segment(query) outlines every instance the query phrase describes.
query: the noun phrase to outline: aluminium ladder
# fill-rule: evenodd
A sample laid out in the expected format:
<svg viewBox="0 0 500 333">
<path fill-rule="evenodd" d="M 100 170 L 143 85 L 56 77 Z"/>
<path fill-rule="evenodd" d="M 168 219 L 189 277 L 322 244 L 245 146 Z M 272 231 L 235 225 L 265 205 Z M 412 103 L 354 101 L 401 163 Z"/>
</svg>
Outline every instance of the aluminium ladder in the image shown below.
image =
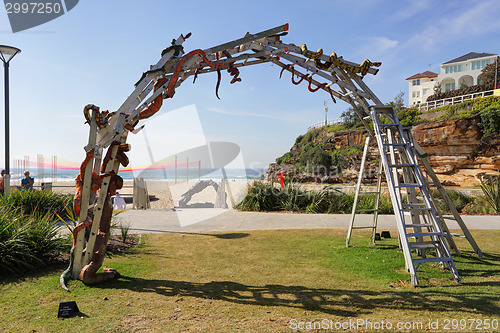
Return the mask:
<svg viewBox="0 0 500 333">
<path fill-rule="evenodd" d="M 481 258 L 483 254 L 448 195 L 446 191 L 440 182 L 426 158 L 428 156 L 417 142 L 413 142 L 416 154 L 415 158 L 419 160 L 423 169 L 429 179 L 424 178 L 424 184 L 430 197 L 431 203 L 436 213 L 439 222 L 448 244 L 452 248 L 456 255 L 462 255 L 452 236 L 466 238 L 478 257 Z M 358 182 L 355 188 L 355 196 L 348 233 L 346 240 L 346 246 L 349 246 L 349 244 L 353 229 L 362 229 L 373 228 L 372 238 L 372 242 L 375 246 L 374 240 L 378 217 L 380 196 L 382 171 L 382 165 L 379 164 L 377 187 L 377 191 L 361 192 L 361 188 L 362 180 L 366 166 L 366 154 L 370 140 L 367 136 L 365 143 L 365 148 L 358 178 Z M 371 193 L 377 194 L 376 201 L 373 209 L 361 210 L 357 209 L 360 194 L 369 194 Z M 370 211 L 374 212 L 374 218 L 372 226 L 354 226 L 356 214 L 360 212 L 368 212 Z M 462 231 L 463 235 L 451 233 L 447 225 L 446 220 L 454 220 L 458 224 Z M 448 216 L 443 214 L 437 202 L 443 202 L 448 208 L 452 215 Z M 443 199 L 438 199 L 433 196 L 431 186 L 435 187 L 441 195 Z M 407 141 L 412 138 L 407 136 Z M 369 116 L 364 119 L 372 119 Z M 422 199 L 420 196 L 415 199 Z M 404 131 L 409 131 L 405 127 Z"/>
<path fill-rule="evenodd" d="M 374 126 L 374 131 L 380 153 L 381 161 L 384 170 L 391 199 L 394 209 L 398 231 L 400 244 L 404 254 L 406 269 L 410 272 L 412 285 L 418 285 L 417 271 L 421 263 L 430 262 L 439 262 L 443 268 L 445 263 L 450 269 L 455 280 L 460 281 L 459 276 L 431 201 L 431 197 L 425 185 L 415 152 L 414 143 L 410 133 L 405 133 L 392 106 L 371 106 L 370 113 Z M 427 257 L 425 252 L 429 249 L 435 249 L 435 257 Z M 421 196 L 423 202 L 418 202 L 417 193 Z"/>
<path fill-rule="evenodd" d="M 363 176 L 365 171 L 367 154 L 368 154 L 369 145 L 371 137 L 367 134 L 365 141 L 361 164 L 355 191 L 355 195 L 348 232 L 346 240 L 346 245 L 348 248 L 350 241 L 353 229 L 372 229 L 371 241 L 375 246 L 375 237 L 378 219 L 379 207 L 381 193 L 382 169 L 382 165 L 383 164 L 379 163 L 377 174 L 377 186 L 375 191 L 361 191 L 361 187 Z M 364 194 L 375 194 L 375 198 L 374 207 L 369 209 L 358 209 L 357 207 L 359 196 Z M 354 226 L 356 214 L 362 212 L 373 212 L 373 218 L 372 225 L 364 226 Z"/>
</svg>

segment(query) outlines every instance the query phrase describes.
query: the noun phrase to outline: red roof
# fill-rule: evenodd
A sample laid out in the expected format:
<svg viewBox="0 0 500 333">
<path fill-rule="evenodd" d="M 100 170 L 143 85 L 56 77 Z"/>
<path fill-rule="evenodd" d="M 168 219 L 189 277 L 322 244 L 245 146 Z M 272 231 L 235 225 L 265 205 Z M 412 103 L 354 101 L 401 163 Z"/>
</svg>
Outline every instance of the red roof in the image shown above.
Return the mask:
<svg viewBox="0 0 500 333">
<path fill-rule="evenodd" d="M 424 78 L 433 78 L 438 77 L 438 74 L 430 71 L 424 71 L 426 72 L 416 74 L 406 79 L 406 80 L 410 80 Z"/>
</svg>

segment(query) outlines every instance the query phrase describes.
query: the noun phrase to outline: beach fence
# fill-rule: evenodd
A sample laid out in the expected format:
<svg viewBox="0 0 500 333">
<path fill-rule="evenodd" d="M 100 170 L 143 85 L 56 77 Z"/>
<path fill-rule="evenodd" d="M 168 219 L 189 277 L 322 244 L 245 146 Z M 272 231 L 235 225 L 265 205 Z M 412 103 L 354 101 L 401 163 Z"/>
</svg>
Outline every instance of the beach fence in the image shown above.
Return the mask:
<svg viewBox="0 0 500 333">
<path fill-rule="evenodd" d="M 80 164 L 78 163 L 59 158 L 58 156 L 45 156 L 42 154 L 37 154 L 35 158 L 28 156 L 18 159 L 12 159 L 13 167 L 11 164 L 11 177 L 13 185 L 19 185 L 24 176 L 24 172 L 28 170 L 31 176 L 35 178 L 35 187 L 50 186 L 50 183 L 58 182 L 73 181 L 79 172 Z M 175 181 L 175 183 L 195 180 L 199 181 L 206 172 L 203 168 L 202 161 L 196 158 L 183 156 L 179 157 L 176 155 L 161 161 L 143 166 L 131 167 L 127 167 L 119 170 L 120 174 L 124 179 L 131 180 L 135 177 L 138 177 L 146 179 Z"/>
<path fill-rule="evenodd" d="M 37 154 L 36 161 L 33 161 L 29 156 L 25 156 L 22 158 L 13 160 L 14 165 L 11 169 L 11 176 L 13 187 L 16 183 L 20 183 L 20 180 L 24 178 L 24 172 L 29 171 L 31 176 L 35 176 L 35 182 L 40 184 L 41 188 L 48 190 L 52 188 L 52 183 L 58 176 L 58 160 L 57 156 L 51 156 L 47 158 L 41 154 Z"/>
</svg>

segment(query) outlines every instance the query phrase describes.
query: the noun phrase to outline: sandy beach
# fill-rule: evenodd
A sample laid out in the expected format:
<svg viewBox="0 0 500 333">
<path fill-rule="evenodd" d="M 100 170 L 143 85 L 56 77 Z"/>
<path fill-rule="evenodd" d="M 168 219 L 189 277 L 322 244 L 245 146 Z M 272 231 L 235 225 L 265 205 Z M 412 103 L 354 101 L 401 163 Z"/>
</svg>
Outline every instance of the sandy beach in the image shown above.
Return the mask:
<svg viewBox="0 0 500 333">
<path fill-rule="evenodd" d="M 151 209 L 171 209 L 178 205 L 182 195 L 189 191 L 198 181 L 180 182 L 146 181 L 148 193 L 151 199 L 150 203 Z M 231 209 L 233 202 L 237 204 L 246 194 L 248 181 L 228 181 L 226 188 L 227 198 L 226 203 Z M 215 203 L 216 197 L 216 192 L 213 186 L 208 186 L 200 192 L 193 195 L 188 204 L 201 203 Z M 52 191 L 57 193 L 66 194 L 75 194 L 74 182 L 56 182 L 52 184 Z M 122 189 L 117 192 L 127 201 L 127 208 L 132 208 L 133 188 L 133 181 L 126 180 Z M 220 180 L 216 182 L 220 187 Z"/>
</svg>

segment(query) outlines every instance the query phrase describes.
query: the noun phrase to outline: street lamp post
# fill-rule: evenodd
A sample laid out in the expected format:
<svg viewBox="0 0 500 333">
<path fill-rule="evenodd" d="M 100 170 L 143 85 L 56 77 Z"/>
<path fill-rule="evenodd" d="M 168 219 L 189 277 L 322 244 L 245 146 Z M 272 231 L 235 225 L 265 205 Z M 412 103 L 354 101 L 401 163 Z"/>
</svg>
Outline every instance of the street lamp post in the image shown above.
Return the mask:
<svg viewBox="0 0 500 333">
<path fill-rule="evenodd" d="M 328 122 L 327 114 L 328 110 L 327 101 L 324 101 L 325 111 L 325 126 L 327 126 Z"/>
<path fill-rule="evenodd" d="M 10 191 L 10 161 L 9 122 L 9 63 L 15 55 L 21 52 L 21 50 L 15 47 L 3 45 L 0 45 L 0 57 L 4 64 L 4 80 L 5 94 L 5 169 L 6 173 L 4 177 L 4 188 L 6 194 Z"/>
</svg>

